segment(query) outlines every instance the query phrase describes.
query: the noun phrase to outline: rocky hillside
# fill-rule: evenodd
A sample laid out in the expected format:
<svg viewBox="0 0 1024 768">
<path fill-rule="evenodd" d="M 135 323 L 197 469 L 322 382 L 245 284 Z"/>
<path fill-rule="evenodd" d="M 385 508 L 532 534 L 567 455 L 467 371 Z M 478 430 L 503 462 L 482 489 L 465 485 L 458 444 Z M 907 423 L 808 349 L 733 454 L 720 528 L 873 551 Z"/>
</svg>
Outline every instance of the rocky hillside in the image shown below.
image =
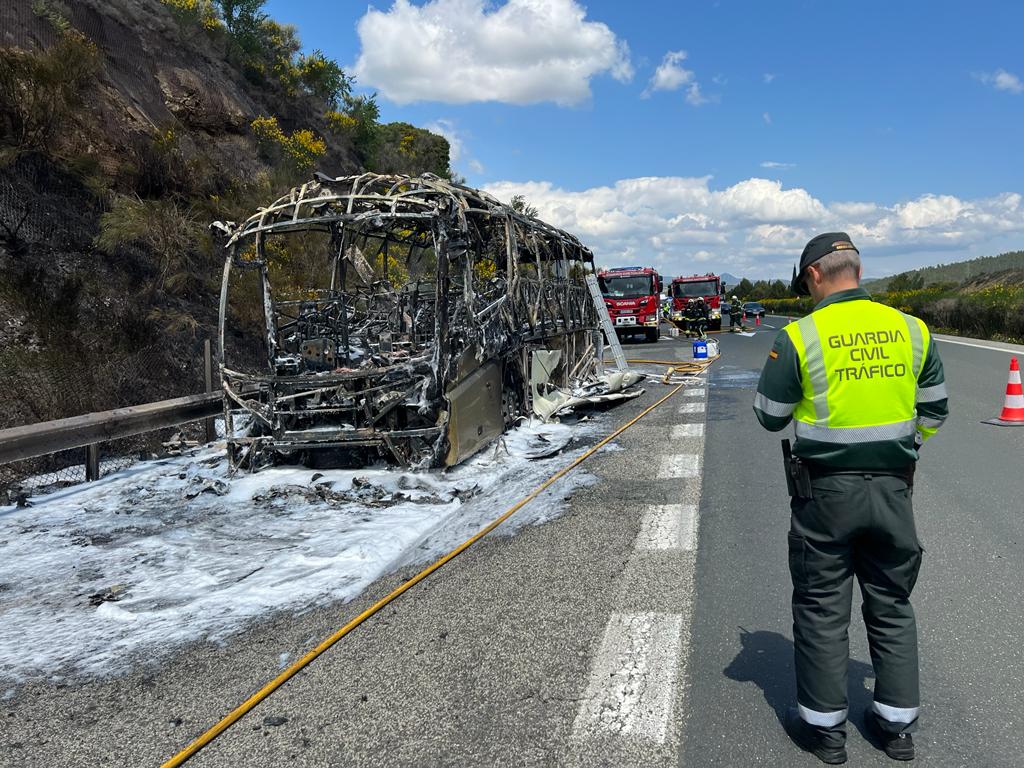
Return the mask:
<svg viewBox="0 0 1024 768">
<path fill-rule="evenodd" d="M 0 382 L 0 427 L 198 391 L 201 382 L 199 352 L 214 329 L 221 257 L 210 240 L 208 225 L 214 219 L 239 219 L 317 170 L 336 175 L 369 170 L 450 175 L 448 145 L 443 138 L 406 124 L 378 125 L 374 99 L 352 95 L 350 80 L 335 62 L 317 52 L 303 55 L 296 31 L 264 16 L 261 0 L 13 0 L 0 4 Z"/>
</svg>

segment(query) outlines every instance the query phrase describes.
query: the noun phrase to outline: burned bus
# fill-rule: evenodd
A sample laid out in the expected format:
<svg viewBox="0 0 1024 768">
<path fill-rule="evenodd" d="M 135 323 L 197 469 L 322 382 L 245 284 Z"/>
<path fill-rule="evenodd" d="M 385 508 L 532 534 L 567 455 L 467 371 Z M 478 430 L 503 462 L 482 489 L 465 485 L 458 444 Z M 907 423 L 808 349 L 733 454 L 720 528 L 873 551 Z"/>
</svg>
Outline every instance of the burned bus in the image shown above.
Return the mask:
<svg viewBox="0 0 1024 768">
<path fill-rule="evenodd" d="M 612 397 L 638 377 L 628 371 L 602 372 L 602 341 L 594 299 L 593 254 L 576 237 L 516 210 L 485 193 L 430 175 L 415 177 L 368 174 L 333 179 L 319 174 L 316 179 L 291 190 L 241 223 L 215 223 L 226 249 L 220 301 L 218 357 L 224 393 L 226 439 L 232 463 L 256 468 L 275 461 L 361 465 L 382 459 L 407 467 L 453 466 L 474 454 L 521 418 L 531 413 L 547 419 L 585 402 Z"/>
</svg>

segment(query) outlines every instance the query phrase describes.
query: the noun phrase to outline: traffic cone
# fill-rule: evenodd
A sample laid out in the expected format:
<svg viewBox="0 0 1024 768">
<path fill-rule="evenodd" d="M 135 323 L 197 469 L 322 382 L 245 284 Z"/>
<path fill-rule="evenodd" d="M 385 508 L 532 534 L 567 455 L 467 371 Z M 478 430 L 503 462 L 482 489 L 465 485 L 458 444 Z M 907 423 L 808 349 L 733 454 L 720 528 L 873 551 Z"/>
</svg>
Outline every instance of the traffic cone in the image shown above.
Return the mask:
<svg viewBox="0 0 1024 768">
<path fill-rule="evenodd" d="M 1021 374 L 1017 359 L 1013 357 L 1010 364 L 1009 380 L 1007 385 L 1004 406 L 999 417 L 985 421 L 984 423 L 1002 426 L 1024 426 L 1024 389 L 1022 385 Z"/>
</svg>

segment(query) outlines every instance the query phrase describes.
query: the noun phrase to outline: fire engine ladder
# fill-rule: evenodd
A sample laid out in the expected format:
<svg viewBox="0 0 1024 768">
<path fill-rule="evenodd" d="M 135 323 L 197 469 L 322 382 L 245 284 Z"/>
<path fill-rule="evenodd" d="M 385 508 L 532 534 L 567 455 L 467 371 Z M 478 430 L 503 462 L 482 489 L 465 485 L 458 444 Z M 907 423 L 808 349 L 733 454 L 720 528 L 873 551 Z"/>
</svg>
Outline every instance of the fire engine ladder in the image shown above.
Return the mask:
<svg viewBox="0 0 1024 768">
<path fill-rule="evenodd" d="M 599 286 L 597 278 L 594 274 L 588 273 L 585 277 L 588 286 L 603 330 L 608 343 L 613 353 L 617 370 L 622 371 L 627 369 L 626 359 L 610 317 Z"/>
</svg>

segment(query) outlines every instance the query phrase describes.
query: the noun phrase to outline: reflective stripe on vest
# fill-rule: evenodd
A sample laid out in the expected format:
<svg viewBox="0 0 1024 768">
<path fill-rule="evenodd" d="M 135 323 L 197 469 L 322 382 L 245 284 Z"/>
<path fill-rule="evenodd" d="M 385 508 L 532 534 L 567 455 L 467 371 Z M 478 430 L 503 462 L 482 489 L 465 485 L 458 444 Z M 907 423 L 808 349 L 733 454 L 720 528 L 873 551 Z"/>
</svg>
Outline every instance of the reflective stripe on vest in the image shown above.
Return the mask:
<svg viewBox="0 0 1024 768">
<path fill-rule="evenodd" d="M 812 315 L 800 319 L 797 323 L 804 345 L 804 354 L 801 359 L 806 361 L 806 367 L 810 380 L 813 396 L 813 404 L 817 425 L 827 426 L 829 421 L 828 388 L 827 372 L 819 333 Z"/>
<path fill-rule="evenodd" d="M 901 312 L 906 323 L 912 344 L 913 364 L 913 370 L 915 381 L 920 374 L 923 364 L 924 350 L 921 323 L 914 317 Z"/>
<path fill-rule="evenodd" d="M 930 339 L 926 326 L 916 318 L 869 300 L 853 300 L 829 305 L 785 327 L 799 358 L 804 397 L 793 412 L 797 437 L 832 444 L 850 444 L 906 439 L 914 436 L 918 426 L 916 403 L 939 397 L 940 391 L 932 388 L 918 392 L 917 379 L 923 369 Z"/>
</svg>

